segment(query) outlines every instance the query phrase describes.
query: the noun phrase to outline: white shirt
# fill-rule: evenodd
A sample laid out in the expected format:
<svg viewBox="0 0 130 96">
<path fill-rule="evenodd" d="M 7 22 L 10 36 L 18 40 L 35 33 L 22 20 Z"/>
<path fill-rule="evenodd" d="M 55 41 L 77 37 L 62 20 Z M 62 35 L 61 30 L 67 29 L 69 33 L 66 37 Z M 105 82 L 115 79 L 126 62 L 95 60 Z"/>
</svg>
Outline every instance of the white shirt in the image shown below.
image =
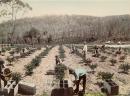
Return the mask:
<svg viewBox="0 0 130 96">
<path fill-rule="evenodd" d="M 87 52 L 88 48 L 87 49 L 87 45 L 84 45 L 83 51 Z"/>
</svg>

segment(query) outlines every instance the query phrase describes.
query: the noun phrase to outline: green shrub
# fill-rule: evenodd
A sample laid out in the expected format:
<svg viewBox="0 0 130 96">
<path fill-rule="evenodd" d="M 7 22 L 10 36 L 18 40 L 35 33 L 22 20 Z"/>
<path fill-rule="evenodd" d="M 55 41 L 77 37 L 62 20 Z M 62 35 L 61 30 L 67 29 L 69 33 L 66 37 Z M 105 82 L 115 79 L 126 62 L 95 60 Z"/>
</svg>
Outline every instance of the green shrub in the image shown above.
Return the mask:
<svg viewBox="0 0 130 96">
<path fill-rule="evenodd" d="M 62 64 L 58 64 L 57 66 L 56 64 L 55 70 L 56 78 L 60 80 L 62 80 L 64 77 L 65 73 L 63 72 L 68 68 L 66 66 Z"/>
<path fill-rule="evenodd" d="M 53 46 L 49 48 L 45 48 L 47 49 L 45 50 L 40 54 L 38 55 L 40 56 L 37 56 L 33 59 L 32 60 L 30 64 L 26 65 L 25 66 L 25 74 L 27 75 L 31 75 L 33 73 L 33 69 L 37 67 L 37 65 L 38 67 L 41 61 L 42 56 L 43 56 L 47 55 L 49 51 L 53 48 Z"/>
<path fill-rule="evenodd" d="M 107 58 L 107 56 L 102 56 L 100 57 L 101 61 L 101 62 L 105 62 L 105 61 Z"/>
<path fill-rule="evenodd" d="M 115 51 L 117 52 L 115 53 L 120 55 L 121 53 L 121 51 Z"/>
<path fill-rule="evenodd" d="M 117 63 L 117 60 L 115 59 L 111 59 L 110 61 L 112 66 L 116 65 L 114 64 Z"/>
<path fill-rule="evenodd" d="M 23 66 L 25 67 L 25 74 L 27 75 L 31 75 L 33 72 L 33 66 L 31 64 Z"/>
<path fill-rule="evenodd" d="M 42 58 L 44 58 L 54 46 L 49 47 L 51 48 L 46 47 L 46 50 L 42 52 L 39 56 Z"/>
<path fill-rule="evenodd" d="M 96 69 L 97 68 L 97 64 L 92 64 L 88 66 L 92 69 L 93 73 L 95 68 Z"/>
<path fill-rule="evenodd" d="M 15 52 L 13 51 L 8 52 L 11 54 L 9 55 L 14 55 Z"/>
<path fill-rule="evenodd" d="M 6 47 L 6 50 L 9 51 L 11 50 L 11 47 Z"/>
<path fill-rule="evenodd" d="M 21 51 L 22 48 L 21 47 L 17 47 L 15 50 L 17 53 Z"/>
<path fill-rule="evenodd" d="M 65 52 L 62 45 L 59 47 L 59 56 L 63 61 L 65 57 Z"/>
<path fill-rule="evenodd" d="M 25 58 L 26 56 L 26 54 L 24 53 L 20 53 L 21 58 Z"/>
<path fill-rule="evenodd" d="M 97 74 L 98 79 L 107 80 L 111 80 L 114 74 L 115 73 L 105 72 L 98 72 L 98 76 Z"/>
<path fill-rule="evenodd" d="M 17 84 L 22 78 L 22 75 L 20 73 L 16 72 L 14 73 L 12 73 L 12 80 L 16 81 Z"/>
<path fill-rule="evenodd" d="M 122 56 L 119 58 L 122 63 L 126 58 L 125 54 L 124 56 Z"/>
<path fill-rule="evenodd" d="M 7 59 L 6 59 L 9 63 L 10 66 L 14 60 L 14 57 L 10 56 L 12 57 L 7 57 Z"/>
<path fill-rule="evenodd" d="M 84 58 L 84 62 L 88 64 L 92 63 L 92 60 L 89 58 L 85 59 Z"/>
<path fill-rule="evenodd" d="M 1 52 L 5 53 L 3 52 L 6 52 L 6 50 L 7 49 L 3 48 L 2 47 Z"/>
<path fill-rule="evenodd" d="M 130 68 L 130 65 L 127 63 L 123 64 L 122 63 L 119 67 L 119 69 L 121 69 L 124 74 L 125 72 L 127 75 Z"/>
<path fill-rule="evenodd" d="M 34 68 L 38 66 L 39 66 L 40 61 L 41 63 L 41 58 L 38 56 L 32 60 L 31 64 Z"/>
</svg>

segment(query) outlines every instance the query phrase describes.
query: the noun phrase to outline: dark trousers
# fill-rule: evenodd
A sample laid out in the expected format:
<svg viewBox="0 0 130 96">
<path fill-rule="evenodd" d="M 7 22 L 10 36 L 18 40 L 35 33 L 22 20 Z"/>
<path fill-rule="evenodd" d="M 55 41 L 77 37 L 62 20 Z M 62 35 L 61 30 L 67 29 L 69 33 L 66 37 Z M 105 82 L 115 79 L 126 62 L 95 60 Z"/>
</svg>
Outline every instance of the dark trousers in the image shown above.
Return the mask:
<svg viewBox="0 0 130 96">
<path fill-rule="evenodd" d="M 85 93 L 86 81 L 86 74 L 84 75 L 79 77 L 79 80 L 77 82 L 75 92 L 76 90 L 76 94 L 79 90 L 79 85 L 82 79 L 83 81 L 83 90 Z"/>
<path fill-rule="evenodd" d="M 6 81 L 4 76 L 0 75 L 0 77 L 4 82 L 4 86 L 8 85 L 7 84 L 7 81 Z"/>
<path fill-rule="evenodd" d="M 60 60 L 57 60 L 56 58 L 56 65 L 59 64 L 60 64 Z"/>
</svg>

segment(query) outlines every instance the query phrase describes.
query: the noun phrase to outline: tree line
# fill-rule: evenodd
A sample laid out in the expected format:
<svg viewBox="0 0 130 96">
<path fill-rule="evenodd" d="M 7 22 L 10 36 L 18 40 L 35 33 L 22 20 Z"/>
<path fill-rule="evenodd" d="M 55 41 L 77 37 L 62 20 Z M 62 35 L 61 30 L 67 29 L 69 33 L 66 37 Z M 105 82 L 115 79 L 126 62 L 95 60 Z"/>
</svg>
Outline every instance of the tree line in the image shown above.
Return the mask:
<svg viewBox="0 0 130 96">
<path fill-rule="evenodd" d="M 52 15 L 54 16 L 45 16 L 41 17 L 27 18 L 16 20 L 15 25 L 15 29 L 13 41 L 20 41 L 16 43 L 20 43 L 27 42 L 30 40 L 33 40 L 33 38 L 35 42 L 37 38 L 37 43 L 40 42 L 47 41 L 48 43 L 48 40 L 55 42 L 75 43 L 86 41 L 88 42 L 92 42 L 100 40 L 103 41 L 109 40 L 118 41 L 129 41 L 130 39 L 130 15 L 121 15 L 113 16 L 99 17 L 80 15 L 70 15 L 72 16 L 66 15 L 58 16 Z M 9 22 L 1 23 L 0 26 L 0 32 L 4 32 L 6 40 L 5 40 L 6 42 L 9 35 L 9 26 L 11 22 L 12 21 L 7 21 Z M 30 37 L 26 35 L 30 33 L 35 35 L 30 38 Z M 24 37 L 29 37 L 28 40 L 24 40 L 26 39 L 28 39 Z M 34 42 L 32 41 L 30 41 L 30 42 Z M 21 40 L 16 40 L 19 39 Z"/>
</svg>

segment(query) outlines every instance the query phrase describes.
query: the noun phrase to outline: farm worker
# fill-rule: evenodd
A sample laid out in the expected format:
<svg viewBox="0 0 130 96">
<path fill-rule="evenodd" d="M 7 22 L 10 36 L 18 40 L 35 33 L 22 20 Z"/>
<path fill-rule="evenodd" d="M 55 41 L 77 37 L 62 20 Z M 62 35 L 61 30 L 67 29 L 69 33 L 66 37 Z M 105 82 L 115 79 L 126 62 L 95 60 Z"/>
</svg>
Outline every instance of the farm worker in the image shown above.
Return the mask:
<svg viewBox="0 0 130 96">
<path fill-rule="evenodd" d="M 22 53 L 26 52 L 25 51 L 24 47 L 23 49 L 22 47 Z"/>
<path fill-rule="evenodd" d="M 105 44 L 103 44 L 100 49 L 104 52 L 105 50 Z"/>
<path fill-rule="evenodd" d="M 79 91 L 79 85 L 82 79 L 83 81 L 83 88 L 82 92 L 86 93 L 85 92 L 86 82 L 86 78 L 87 70 L 82 68 L 77 68 L 79 69 L 73 69 L 75 70 L 71 69 L 69 70 L 70 74 L 73 74 L 75 78 L 74 83 L 75 85 L 76 83 L 76 90 L 75 88 L 74 92 L 76 95 Z"/>
<path fill-rule="evenodd" d="M 84 44 L 83 51 L 83 55 L 85 58 L 86 59 L 87 52 L 88 50 L 86 42 Z"/>
<path fill-rule="evenodd" d="M 62 62 L 58 55 L 55 56 L 56 65 L 59 64 L 63 63 Z"/>
<path fill-rule="evenodd" d="M 98 50 L 98 46 L 96 44 L 94 47 L 95 52 L 93 53 L 98 54 L 99 53 Z"/>
<path fill-rule="evenodd" d="M 1 46 L 0 49 L 0 53 L 1 55 L 2 50 Z"/>
<path fill-rule="evenodd" d="M 8 85 L 7 84 L 7 81 L 9 81 L 11 77 L 11 72 L 9 68 L 4 68 L 3 74 L 0 74 L 0 78 L 4 81 L 4 86 Z"/>
<path fill-rule="evenodd" d="M 71 49 L 71 53 L 74 53 L 75 52 L 75 48 L 74 44 L 72 44 Z"/>
</svg>

